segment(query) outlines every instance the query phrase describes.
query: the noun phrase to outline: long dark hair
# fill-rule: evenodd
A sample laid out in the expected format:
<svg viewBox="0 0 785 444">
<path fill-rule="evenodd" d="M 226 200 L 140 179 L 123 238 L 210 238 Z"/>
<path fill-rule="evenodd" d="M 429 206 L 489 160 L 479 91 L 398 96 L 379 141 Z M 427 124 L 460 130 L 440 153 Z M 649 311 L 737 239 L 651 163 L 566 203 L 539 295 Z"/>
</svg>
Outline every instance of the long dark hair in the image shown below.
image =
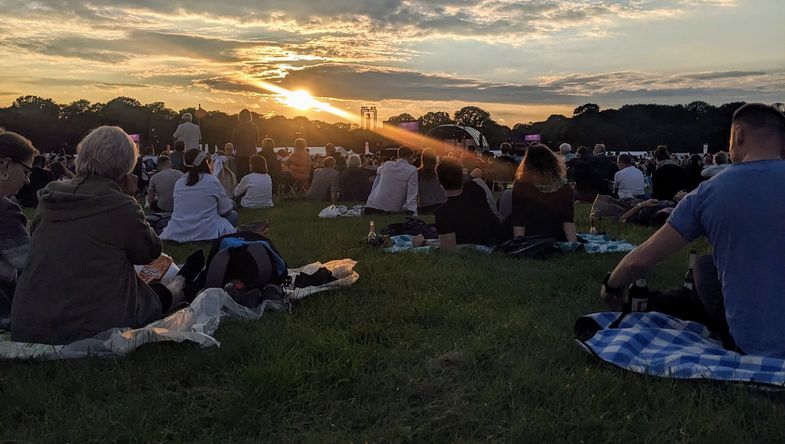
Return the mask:
<svg viewBox="0 0 785 444">
<path fill-rule="evenodd" d="M 200 173 L 204 173 L 211 174 L 212 172 L 209 160 L 210 156 L 197 149 L 190 149 L 184 153 L 184 163 L 187 169 L 188 175 L 186 186 L 194 186 L 199 180 Z M 204 155 L 204 159 L 196 165 L 194 165 L 195 160 L 201 155 Z"/>
<path fill-rule="evenodd" d="M 565 168 L 563 162 L 548 146 L 538 143 L 529 147 L 523 159 L 516 172 L 516 180 L 526 182 L 535 185 L 549 185 L 563 179 L 565 175 Z"/>
<path fill-rule="evenodd" d="M 434 150 L 430 148 L 426 148 L 421 154 L 420 161 L 419 171 L 424 177 L 429 178 L 435 177 L 436 175 L 437 156 Z"/>
</svg>

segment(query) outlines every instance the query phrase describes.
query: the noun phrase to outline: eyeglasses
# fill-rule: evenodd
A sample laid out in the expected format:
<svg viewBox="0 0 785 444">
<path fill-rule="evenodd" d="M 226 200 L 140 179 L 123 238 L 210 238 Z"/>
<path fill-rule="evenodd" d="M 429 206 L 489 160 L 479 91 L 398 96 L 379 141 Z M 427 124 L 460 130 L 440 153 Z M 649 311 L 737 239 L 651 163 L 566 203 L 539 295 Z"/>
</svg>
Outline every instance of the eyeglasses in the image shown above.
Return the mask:
<svg viewBox="0 0 785 444">
<path fill-rule="evenodd" d="M 28 178 L 30 176 L 32 171 L 32 167 L 25 164 L 21 162 L 15 162 L 20 165 L 24 168 L 25 172 L 25 174 Z"/>
</svg>

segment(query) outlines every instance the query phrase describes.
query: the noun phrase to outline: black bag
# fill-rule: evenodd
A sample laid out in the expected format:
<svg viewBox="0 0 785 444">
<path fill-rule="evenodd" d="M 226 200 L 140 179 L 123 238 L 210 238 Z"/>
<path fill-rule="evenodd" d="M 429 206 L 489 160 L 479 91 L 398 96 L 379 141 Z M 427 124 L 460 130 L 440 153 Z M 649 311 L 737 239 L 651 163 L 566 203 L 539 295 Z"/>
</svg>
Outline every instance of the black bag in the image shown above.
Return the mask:
<svg viewBox="0 0 785 444">
<path fill-rule="evenodd" d="M 167 213 L 150 213 L 145 218 L 149 225 L 152 227 L 156 234 L 160 236 L 165 227 L 167 226 L 171 218 L 171 215 Z"/>
<path fill-rule="evenodd" d="M 427 224 L 426 222 L 417 218 L 407 217 L 403 223 L 394 223 L 386 226 L 381 230 L 381 234 L 386 236 L 409 235 L 415 236 L 422 235 L 427 239 L 437 239 L 439 234 L 435 226 Z"/>
<path fill-rule="evenodd" d="M 513 239 L 504 242 L 495 247 L 493 251 L 518 258 L 544 259 L 562 253 L 556 244 L 556 240 L 552 237 L 536 236 L 528 236 L 526 237 Z"/>
<path fill-rule="evenodd" d="M 212 244 L 204 275 L 204 288 L 223 288 L 226 283 L 234 281 L 240 281 L 245 289 L 262 289 L 268 284 L 287 285 L 289 280 L 287 264 L 273 244 L 268 238 L 253 232 L 239 232 L 219 238 Z"/>
</svg>

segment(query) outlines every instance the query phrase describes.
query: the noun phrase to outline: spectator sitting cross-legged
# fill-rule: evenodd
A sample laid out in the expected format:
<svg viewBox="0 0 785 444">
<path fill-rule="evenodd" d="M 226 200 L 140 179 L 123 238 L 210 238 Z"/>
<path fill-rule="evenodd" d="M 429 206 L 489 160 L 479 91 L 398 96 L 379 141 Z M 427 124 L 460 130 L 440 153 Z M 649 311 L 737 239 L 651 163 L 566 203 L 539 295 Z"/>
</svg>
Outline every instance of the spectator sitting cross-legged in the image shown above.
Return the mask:
<svg viewBox="0 0 785 444">
<path fill-rule="evenodd" d="M 746 104 L 736 111 L 731 122 L 730 151 L 733 162 L 724 172 L 703 183 L 680 201 L 664 226 L 620 262 L 614 271 L 606 276 L 600 293 L 612 310 L 620 307 L 629 284 L 651 272 L 658 263 L 677 252 L 697 238 L 705 236 L 713 248 L 712 256 L 699 259 L 694 269 L 695 291 L 660 295 L 648 301 L 652 310 L 702 322 L 712 331 L 720 335 L 726 348 L 744 353 L 781 359 L 785 358 L 785 299 L 782 294 L 785 287 L 785 232 L 782 226 L 785 215 L 785 187 L 781 186 L 785 171 L 785 115 L 773 107 L 761 104 Z"/>
<path fill-rule="evenodd" d="M 121 128 L 104 126 L 91 131 L 78 145 L 77 176 L 69 181 L 51 183 L 41 191 L 38 211 L 31 226 L 32 239 L 27 264 L 16 289 L 11 312 L 11 333 L 13 341 L 52 344 L 63 344 L 93 336 L 114 327 L 139 328 L 159 318 L 166 312 L 184 302 L 183 281 L 175 278 L 179 289 L 165 287 L 159 283 L 145 284 L 136 274 L 133 266 L 147 264 L 160 257 L 163 245 L 146 221 L 143 210 L 132 196 L 136 193 L 137 179 L 131 173 L 137 158 L 137 147 Z"/>
<path fill-rule="evenodd" d="M 340 173 L 335 169 L 336 161 L 332 156 L 328 156 L 323 159 L 323 167 L 314 171 L 312 182 L 305 196 L 310 200 L 319 201 L 325 201 L 329 200 L 333 204 L 337 202 L 338 195 L 340 191 Z"/>
<path fill-rule="evenodd" d="M 174 210 L 170 220 L 161 235 L 161 239 L 179 242 L 186 242 L 212 240 L 225 235 L 235 233 L 239 220 L 239 215 L 234 209 L 234 202 L 227 195 L 221 183 L 212 173 L 210 156 L 197 149 L 186 151 L 184 158 L 184 164 L 189 171 L 176 182 L 174 190 Z"/>
<path fill-rule="evenodd" d="M 10 132 L 4 132 L 0 130 L 0 326 L 7 328 L 7 321 L 15 291 L 17 280 L 25 266 L 28 256 L 30 238 L 27 228 L 27 220 L 20 207 L 9 199 L 18 193 L 22 186 L 28 183 L 33 159 L 38 153 L 30 141 L 18 134 Z"/>
<path fill-rule="evenodd" d="M 241 207 L 246 208 L 273 208 L 273 202 L 272 198 L 273 190 L 273 183 L 268 171 L 266 159 L 261 155 L 257 154 L 250 157 L 250 173 L 242 178 L 233 193 L 235 198 L 241 198 L 240 203 Z"/>
<path fill-rule="evenodd" d="M 439 181 L 448 198 L 446 202 L 435 210 L 435 219 L 440 241 L 440 249 L 448 251 L 454 250 L 458 244 L 473 244 L 492 245 L 498 242 L 502 237 L 501 223 L 491 210 L 486 199 L 485 192 L 473 181 L 463 184 L 463 169 L 461 164 L 458 160 L 450 158 L 442 158 L 439 163 L 436 170 Z"/>
<path fill-rule="evenodd" d="M 157 166 L 158 172 L 151 177 L 148 189 L 147 200 L 152 210 L 157 212 L 172 213 L 174 208 L 174 190 L 177 180 L 181 178 L 184 173 L 171 167 L 171 159 L 167 156 L 162 155 L 158 159 Z"/>
<path fill-rule="evenodd" d="M 412 148 L 404 145 L 398 149 L 398 159 L 384 162 L 379 168 L 365 208 L 365 214 L 406 213 L 417 215 L 418 174 L 417 170 L 412 164 L 414 160 L 414 152 Z"/>
<path fill-rule="evenodd" d="M 343 201 L 360 201 L 365 202 L 368 198 L 370 192 L 375 169 L 373 170 L 361 166 L 361 159 L 359 155 L 353 154 L 347 159 L 347 168 L 341 172 L 340 183 L 341 194 L 339 198 Z"/>
<path fill-rule="evenodd" d="M 559 241 L 575 242 L 577 239 L 574 221 L 574 202 L 572 188 L 566 183 L 564 166 L 561 161 L 545 144 L 535 144 L 528 149 L 517 171 L 512 193 L 512 212 L 511 219 L 514 237 L 535 236 L 552 237 Z"/>
</svg>

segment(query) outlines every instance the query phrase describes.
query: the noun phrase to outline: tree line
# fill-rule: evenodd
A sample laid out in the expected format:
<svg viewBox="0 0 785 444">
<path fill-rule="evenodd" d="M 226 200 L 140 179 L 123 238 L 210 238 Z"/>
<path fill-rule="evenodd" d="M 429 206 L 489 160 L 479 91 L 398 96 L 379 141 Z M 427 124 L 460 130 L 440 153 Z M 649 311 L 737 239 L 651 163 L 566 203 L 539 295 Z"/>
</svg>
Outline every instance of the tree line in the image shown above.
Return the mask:
<svg viewBox="0 0 785 444">
<path fill-rule="evenodd" d="M 706 142 L 712 151 L 726 149 L 731 115 L 743 102 L 728 103 L 717 107 L 704 102 L 693 102 L 686 105 L 626 105 L 616 109 L 601 109 L 598 105 L 589 103 L 576 108 L 572 116 L 552 115 L 542 122 L 518 123 L 511 127 L 497 123 L 487 111 L 475 106 L 465 106 L 451 115 L 442 111 L 429 112 L 419 117 L 404 113 L 390 118 L 386 124 L 419 121 L 419 132 L 424 134 L 439 125 L 452 124 L 471 126 L 481 131 L 493 149 L 506 141 L 522 141 L 526 134 L 540 134 L 543 142 L 554 148 L 564 141 L 575 146 L 603 143 L 611 150 L 650 150 L 660 144 L 666 144 L 675 152 L 698 152 Z M 0 108 L 0 127 L 20 133 L 31 140 L 38 149 L 44 152 L 56 151 L 75 152 L 76 145 L 91 129 L 101 125 L 118 125 L 130 134 L 139 134 L 141 147 L 153 146 L 159 151 L 172 143 L 172 135 L 183 113 L 189 112 L 196 116 L 196 109 L 188 108 L 175 111 L 158 102 L 143 104 L 131 97 L 117 97 L 105 103 L 93 103 L 83 99 L 67 104 L 58 104 L 51 99 L 28 95 L 17 98 L 9 107 Z M 310 146 L 321 146 L 329 142 L 360 152 L 368 142 L 372 151 L 392 145 L 396 142 L 349 123 L 331 123 L 299 117 L 265 116 L 252 112 L 261 137 L 273 137 L 279 145 L 291 145 L 296 137 L 305 137 Z M 231 132 L 237 122 L 237 115 L 216 111 L 208 111 L 198 122 L 202 130 L 203 143 L 220 147 L 231 138 Z"/>
</svg>

